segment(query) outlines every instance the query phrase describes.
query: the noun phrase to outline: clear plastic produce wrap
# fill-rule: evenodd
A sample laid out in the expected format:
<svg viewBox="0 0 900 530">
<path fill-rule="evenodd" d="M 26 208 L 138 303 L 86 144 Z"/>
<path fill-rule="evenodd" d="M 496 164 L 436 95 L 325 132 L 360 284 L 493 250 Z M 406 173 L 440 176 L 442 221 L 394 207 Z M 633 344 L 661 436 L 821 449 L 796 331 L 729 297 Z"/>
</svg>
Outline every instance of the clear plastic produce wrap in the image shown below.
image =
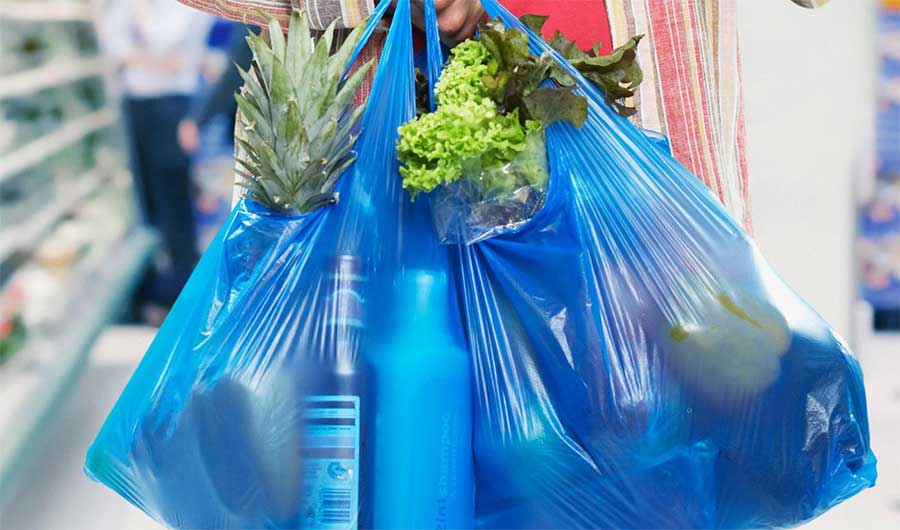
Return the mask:
<svg viewBox="0 0 900 530">
<path fill-rule="evenodd" d="M 544 207 L 529 221 L 474 244 L 452 247 L 462 297 L 474 376 L 477 516 L 481 528 L 725 528 L 776 527 L 800 524 L 875 483 L 875 458 L 870 449 L 865 396 L 859 364 L 836 333 L 770 269 L 751 240 L 698 179 L 604 103 L 604 96 L 532 33 L 531 52 L 553 54 L 589 99 L 589 117 L 580 129 L 559 122 L 547 130 L 551 180 Z M 529 31 L 495 0 L 483 0 L 488 13 L 523 31 Z"/>
<path fill-rule="evenodd" d="M 455 528 L 471 527 L 473 510 L 469 363 L 457 313 L 449 311 L 448 251 L 436 239 L 425 204 L 413 205 L 401 189 L 395 147 L 397 127 L 414 115 L 412 34 L 408 1 L 398 4 L 362 122 L 357 161 L 338 182 L 338 203 L 300 216 L 273 211 L 243 198 L 208 249 L 87 454 L 85 469 L 90 477 L 104 483 L 163 524 L 177 528 L 349 528 L 419 525 L 436 520 Z M 391 2 L 385 0 L 367 29 L 370 36 Z M 431 455 L 417 463 L 403 463 L 414 449 Z M 418 398 L 420 402 L 415 424 L 404 407 Z M 427 501 L 437 483 L 441 484 L 442 505 Z M 378 415 L 391 429 L 376 430 L 376 402 Z M 319 72 L 307 72 L 304 82 L 311 83 Z M 407 331 L 427 332 L 427 342 Z"/>
<path fill-rule="evenodd" d="M 528 147 L 513 160 L 505 164 L 484 168 L 477 159 L 466 161 L 462 180 L 441 186 L 431 193 L 430 200 L 436 230 L 442 242 L 449 244 L 470 244 L 490 237 L 495 234 L 516 228 L 533 217 L 544 206 L 549 178 L 545 140 L 542 132 L 534 132 L 528 139 Z M 496 187 L 486 186 L 486 182 L 503 184 Z"/>
</svg>

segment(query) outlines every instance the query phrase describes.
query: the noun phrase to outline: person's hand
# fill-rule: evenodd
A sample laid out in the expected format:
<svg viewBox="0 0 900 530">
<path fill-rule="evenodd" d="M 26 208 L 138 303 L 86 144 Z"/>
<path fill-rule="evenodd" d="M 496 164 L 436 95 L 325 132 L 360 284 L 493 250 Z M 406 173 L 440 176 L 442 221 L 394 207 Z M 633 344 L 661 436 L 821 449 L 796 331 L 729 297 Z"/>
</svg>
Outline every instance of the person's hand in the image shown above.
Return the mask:
<svg viewBox="0 0 900 530">
<path fill-rule="evenodd" d="M 124 64 L 126 67 L 139 68 L 158 71 L 163 73 L 176 74 L 182 71 L 186 65 L 185 59 L 180 54 L 153 55 L 138 51 L 132 53 L 125 57 Z"/>
<path fill-rule="evenodd" d="M 472 36 L 478 23 L 484 15 L 480 0 L 433 0 L 438 20 L 438 24 L 442 40 L 449 44 L 455 44 Z M 423 0 L 413 0 L 413 21 L 416 26 L 422 28 L 424 24 L 424 13 Z"/>
<path fill-rule="evenodd" d="M 199 145 L 199 129 L 197 124 L 195 121 L 188 119 L 184 119 L 178 124 L 177 133 L 177 137 L 178 143 L 184 152 L 190 154 L 195 152 Z"/>
<path fill-rule="evenodd" d="M 168 54 L 157 57 L 155 61 L 155 67 L 163 73 L 177 74 L 183 71 L 187 66 L 187 61 L 181 54 L 175 53 Z"/>
<path fill-rule="evenodd" d="M 140 51 L 133 51 L 124 57 L 120 66 L 127 68 L 149 68 L 151 60 L 148 54 Z"/>
</svg>

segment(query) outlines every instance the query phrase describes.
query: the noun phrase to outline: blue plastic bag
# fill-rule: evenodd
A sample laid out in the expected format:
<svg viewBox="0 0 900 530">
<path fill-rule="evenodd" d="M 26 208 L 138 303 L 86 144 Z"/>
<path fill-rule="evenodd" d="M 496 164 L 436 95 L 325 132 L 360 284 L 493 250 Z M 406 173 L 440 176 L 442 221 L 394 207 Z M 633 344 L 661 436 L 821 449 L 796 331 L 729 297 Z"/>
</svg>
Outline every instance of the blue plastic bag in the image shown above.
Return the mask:
<svg viewBox="0 0 900 530">
<path fill-rule="evenodd" d="M 398 3 L 363 120 L 357 161 L 338 183 L 339 204 L 304 215 L 276 214 L 247 199 L 241 201 L 208 249 L 87 454 L 85 469 L 90 477 L 104 483 L 160 522 L 179 528 L 350 528 L 370 526 L 373 458 L 366 458 L 374 424 L 371 402 L 375 392 L 366 351 L 381 339 L 401 308 L 394 300 L 394 282 L 403 267 L 448 271 L 448 249 L 439 244 L 430 223 L 426 204 L 412 204 L 402 189 L 395 150 L 397 127 L 415 114 L 412 37 L 409 2 Z M 355 482 L 355 487 L 309 490 L 311 473 L 328 473 L 322 480 Z M 341 432 L 309 434 L 315 422 L 347 426 Z M 384 0 L 368 25 L 367 39 L 392 2 Z M 446 325 L 464 343 L 458 319 Z M 319 458 L 327 450 L 330 460 Z"/>
<path fill-rule="evenodd" d="M 400 1 L 363 122 L 357 163 L 341 180 L 339 205 L 304 216 L 276 215 L 246 200 L 239 204 L 201 262 L 89 452 L 85 470 L 161 522 L 180 528 L 371 528 L 372 462 L 359 462 L 359 495 L 347 505 L 347 521 L 324 523 L 309 519 L 305 427 L 311 397 L 336 387 L 367 401 L 378 386 L 365 352 L 408 307 L 398 305 L 393 280 L 402 269 L 450 270 L 451 306 L 458 302 L 464 338 L 471 358 L 476 523 L 478 528 L 664 528 L 767 527 L 800 524 L 875 482 L 875 459 L 870 451 L 862 377 L 855 359 L 827 325 L 770 270 L 746 235 L 697 179 L 631 124 L 608 110 L 602 95 L 572 71 L 590 102 L 590 117 L 581 130 L 556 123 L 547 132 L 551 178 L 543 207 L 530 220 L 491 231 L 474 244 L 439 246 L 425 199 L 412 203 L 400 187 L 395 151 L 396 129 L 415 115 L 409 2 Z M 430 81 L 436 80 L 441 64 L 433 13 L 427 10 Z M 366 443 L 374 416 L 356 404 L 359 443 Z M 487 12 L 526 32 L 495 0 L 484 0 Z M 361 317 L 366 325 L 335 328 L 327 323 L 349 319 Z M 368 28 L 372 31 L 391 0 L 382 0 Z M 344 295 L 349 291 L 365 301 L 366 315 Z M 459 454 L 410 458 L 410 466 Z M 532 35 L 533 53 L 551 53 L 541 40 Z M 326 355 L 336 340 L 342 343 L 340 356 Z M 347 462 L 332 470 L 347 479 Z M 342 365 L 340 378 L 329 368 Z"/>
<path fill-rule="evenodd" d="M 604 103 L 604 97 L 536 35 L 530 34 L 533 54 L 551 53 L 578 81 L 578 91 L 589 98 L 590 116 L 582 128 L 554 123 L 547 132 L 551 177 L 544 208 L 526 223 L 495 231 L 474 244 L 452 247 L 474 368 L 477 516 L 481 528 L 653 528 L 774 527 L 800 524 L 875 483 L 875 456 L 870 452 L 865 397 L 859 365 L 840 338 L 765 263 L 752 241 L 697 178 Z M 495 0 L 483 0 L 489 14 L 522 31 L 529 31 Z"/>
</svg>

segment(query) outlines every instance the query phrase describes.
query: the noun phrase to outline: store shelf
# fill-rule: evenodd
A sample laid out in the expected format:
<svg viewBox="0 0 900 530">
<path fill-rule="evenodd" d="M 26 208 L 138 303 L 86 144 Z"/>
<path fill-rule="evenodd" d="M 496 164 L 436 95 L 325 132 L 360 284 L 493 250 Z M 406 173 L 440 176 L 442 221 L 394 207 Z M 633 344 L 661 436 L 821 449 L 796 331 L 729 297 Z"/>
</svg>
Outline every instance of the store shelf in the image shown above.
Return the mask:
<svg viewBox="0 0 900 530">
<path fill-rule="evenodd" d="M 0 481 L 0 500 L 8 495 L 17 473 L 26 462 L 53 413 L 64 398 L 81 371 L 94 340 L 106 325 L 115 318 L 132 291 L 148 261 L 157 239 L 152 231 L 136 227 L 97 267 L 89 281 L 81 282 L 70 309 L 73 318 L 62 326 L 62 330 L 54 336 L 37 341 L 33 340 L 8 364 L 0 369 Z"/>
<path fill-rule="evenodd" d="M 43 21 L 93 21 L 93 5 L 89 0 L 58 0 L 54 1 L 44 0 L 3 0 L 0 4 L 0 19 L 5 18 L 16 20 Z"/>
<path fill-rule="evenodd" d="M 0 83 L 0 98 L 4 98 L 38 92 L 42 89 L 78 80 L 101 75 L 105 72 L 107 62 L 93 56 L 92 58 L 81 58 L 63 61 L 54 61 L 44 65 L 4 76 Z"/>
<path fill-rule="evenodd" d="M 91 133 L 109 126 L 115 123 L 117 119 L 117 113 L 111 106 L 73 120 L 64 124 L 53 132 L 29 143 L 22 147 L 2 155 L 0 159 L 0 182 L 25 169 L 44 160 L 51 155 L 66 147 L 75 143 Z"/>
<path fill-rule="evenodd" d="M 101 187 L 109 178 L 109 171 L 101 168 L 95 168 L 86 175 L 81 176 L 76 183 L 57 191 L 57 198 L 42 210 L 35 213 L 20 225 L 15 224 L 9 225 L 0 235 L 0 262 L 17 250 L 23 250 L 37 244 L 41 239 L 56 223 L 63 216 L 81 203 L 89 196 Z"/>
</svg>

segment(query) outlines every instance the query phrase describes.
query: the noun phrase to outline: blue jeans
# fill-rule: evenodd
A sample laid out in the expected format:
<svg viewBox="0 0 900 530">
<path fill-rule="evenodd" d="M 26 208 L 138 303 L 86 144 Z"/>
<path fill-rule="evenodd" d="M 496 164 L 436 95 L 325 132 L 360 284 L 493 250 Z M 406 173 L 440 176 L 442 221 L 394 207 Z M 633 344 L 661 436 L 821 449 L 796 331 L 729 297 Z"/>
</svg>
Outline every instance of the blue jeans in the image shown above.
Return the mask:
<svg viewBox="0 0 900 530">
<path fill-rule="evenodd" d="M 131 164 L 139 199 L 146 221 L 160 232 L 163 242 L 162 250 L 168 254 L 167 266 L 155 268 L 142 290 L 145 300 L 164 305 L 172 305 L 190 275 L 198 259 L 188 158 L 177 143 L 177 124 L 187 114 L 190 101 L 187 96 L 173 95 L 153 98 L 126 98 L 125 110 L 130 132 Z"/>
</svg>

